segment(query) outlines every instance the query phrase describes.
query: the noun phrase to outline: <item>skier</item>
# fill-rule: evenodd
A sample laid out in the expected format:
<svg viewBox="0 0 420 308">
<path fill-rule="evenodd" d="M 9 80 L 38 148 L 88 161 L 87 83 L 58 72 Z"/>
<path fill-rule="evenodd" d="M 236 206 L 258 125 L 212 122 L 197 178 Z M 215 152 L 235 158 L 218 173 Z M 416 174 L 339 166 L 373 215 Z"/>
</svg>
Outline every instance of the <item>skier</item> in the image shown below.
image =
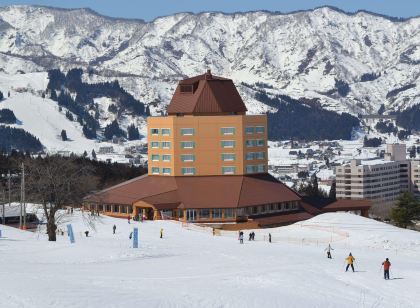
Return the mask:
<svg viewBox="0 0 420 308">
<path fill-rule="evenodd" d="M 331 252 L 331 250 L 335 250 L 331 247 L 330 243 L 327 248 L 325 250 L 327 253 L 327 258 L 332 259 Z"/>
<path fill-rule="evenodd" d="M 161 228 L 160 231 L 160 237 L 162 240 L 163 236 L 163 228 Z"/>
<path fill-rule="evenodd" d="M 269 233 L 269 243 L 271 243 L 272 242 L 271 233 Z"/>
<path fill-rule="evenodd" d="M 353 262 L 354 264 L 355 259 L 352 255 L 351 252 L 347 258 L 346 257 L 347 262 L 346 271 L 347 272 L 349 267 L 351 266 L 353 273 L 354 271 L 354 267 Z"/>
<path fill-rule="evenodd" d="M 116 230 L 116 225 L 114 223 L 113 228 L 113 234 L 115 234 Z"/>
<path fill-rule="evenodd" d="M 253 240 L 252 239 L 252 233 L 253 232 L 249 233 L 249 241 Z"/>
<path fill-rule="evenodd" d="M 129 239 L 131 240 L 133 235 L 133 233 L 132 231 L 129 235 Z"/>
<path fill-rule="evenodd" d="M 85 231 L 86 238 L 87 236 L 88 238 L 89 231 Z"/>
<path fill-rule="evenodd" d="M 129 215 L 128 218 L 128 224 L 130 224 L 131 217 Z"/>
<path fill-rule="evenodd" d="M 243 241 L 244 233 L 241 231 L 240 230 L 239 237 L 240 244 L 243 244 Z"/>
<path fill-rule="evenodd" d="M 255 238 L 255 233 L 253 230 L 252 234 L 252 238 L 251 238 L 254 242 Z"/>
<path fill-rule="evenodd" d="M 384 278 L 385 280 L 389 280 L 389 271 L 391 264 L 391 263 L 387 257 L 386 259 L 382 264 L 382 265 L 384 269 Z"/>
</svg>

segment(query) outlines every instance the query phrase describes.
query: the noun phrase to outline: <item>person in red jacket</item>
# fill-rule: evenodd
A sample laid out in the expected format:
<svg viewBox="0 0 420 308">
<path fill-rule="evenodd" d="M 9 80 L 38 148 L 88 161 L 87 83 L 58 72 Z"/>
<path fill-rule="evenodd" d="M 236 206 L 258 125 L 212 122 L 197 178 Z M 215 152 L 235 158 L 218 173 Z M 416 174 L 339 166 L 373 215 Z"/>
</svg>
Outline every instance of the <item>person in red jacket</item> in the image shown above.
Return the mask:
<svg viewBox="0 0 420 308">
<path fill-rule="evenodd" d="M 386 259 L 382 264 L 382 265 L 384 269 L 384 279 L 389 280 L 389 271 L 391 264 L 388 258 L 386 258 Z"/>
</svg>

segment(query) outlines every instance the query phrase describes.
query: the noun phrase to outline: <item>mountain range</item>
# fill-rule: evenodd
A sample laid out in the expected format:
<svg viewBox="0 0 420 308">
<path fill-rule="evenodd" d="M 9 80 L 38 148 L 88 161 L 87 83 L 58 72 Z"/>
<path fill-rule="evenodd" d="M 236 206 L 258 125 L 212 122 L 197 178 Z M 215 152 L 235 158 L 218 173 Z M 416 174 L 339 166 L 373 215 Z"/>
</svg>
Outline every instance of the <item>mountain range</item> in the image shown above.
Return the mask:
<svg viewBox="0 0 420 308">
<path fill-rule="evenodd" d="M 121 86 L 138 100 L 148 105 L 152 114 L 161 114 L 169 102 L 178 80 L 189 76 L 201 74 L 210 68 L 213 74 L 233 79 L 251 113 L 276 112 L 279 107 L 261 99 L 262 95 L 270 98 L 286 96 L 309 107 L 322 108 L 339 113 L 346 112 L 354 115 L 377 113 L 383 104 L 385 112 L 401 111 L 420 103 L 420 17 L 405 19 L 393 18 L 363 11 L 350 14 L 331 7 L 327 7 L 285 14 L 262 11 L 230 14 L 212 12 L 196 14 L 182 13 L 158 18 L 150 22 L 105 17 L 89 9 L 63 9 L 47 7 L 21 5 L 0 7 L 0 70 L 7 74 L 42 72 L 55 68 L 65 71 L 75 68 L 81 68 L 87 73 L 83 75 L 84 82 L 93 83 L 117 80 Z"/>
</svg>

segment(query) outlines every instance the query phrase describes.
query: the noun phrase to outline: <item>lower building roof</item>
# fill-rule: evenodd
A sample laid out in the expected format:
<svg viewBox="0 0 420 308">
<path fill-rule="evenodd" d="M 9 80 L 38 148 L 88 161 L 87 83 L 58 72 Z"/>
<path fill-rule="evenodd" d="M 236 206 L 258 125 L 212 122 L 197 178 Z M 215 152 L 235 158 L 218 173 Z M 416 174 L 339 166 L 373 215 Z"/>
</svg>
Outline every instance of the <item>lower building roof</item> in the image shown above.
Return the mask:
<svg viewBox="0 0 420 308">
<path fill-rule="evenodd" d="M 269 174 L 259 174 L 257 175 L 201 176 L 177 176 L 179 177 L 145 175 L 131 180 L 90 195 L 85 198 L 85 202 L 91 202 L 109 204 L 122 204 L 131 205 L 139 201 L 143 201 L 153 205 L 164 204 L 178 204 L 177 208 L 227 208 L 244 207 L 263 204 L 276 203 L 300 200 L 300 196 L 292 190 Z"/>
</svg>

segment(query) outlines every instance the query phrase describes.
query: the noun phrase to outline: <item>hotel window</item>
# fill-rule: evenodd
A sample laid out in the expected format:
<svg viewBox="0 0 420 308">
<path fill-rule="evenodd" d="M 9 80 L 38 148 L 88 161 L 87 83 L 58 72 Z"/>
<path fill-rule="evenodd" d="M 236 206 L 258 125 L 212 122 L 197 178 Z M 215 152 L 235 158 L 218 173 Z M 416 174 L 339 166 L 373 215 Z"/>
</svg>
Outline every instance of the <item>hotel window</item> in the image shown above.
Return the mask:
<svg viewBox="0 0 420 308">
<path fill-rule="evenodd" d="M 166 155 L 162 155 L 162 161 L 166 162 L 170 162 L 171 160 L 171 155 L 165 154 Z"/>
<path fill-rule="evenodd" d="M 222 157 L 222 161 L 235 161 L 235 154 L 231 153 L 222 153 L 221 156 Z"/>
<path fill-rule="evenodd" d="M 181 144 L 181 148 L 186 149 L 191 149 L 195 147 L 195 142 L 193 141 L 182 141 Z"/>
<path fill-rule="evenodd" d="M 258 139 L 260 140 L 256 140 L 256 145 L 257 147 L 261 147 L 265 146 L 265 140 L 263 139 Z"/>
<path fill-rule="evenodd" d="M 234 216 L 234 209 L 232 208 L 226 208 L 228 209 L 224 209 L 224 218 L 233 218 Z"/>
<path fill-rule="evenodd" d="M 254 127 L 246 127 L 245 129 L 245 133 L 248 134 L 253 134 L 254 132 Z"/>
<path fill-rule="evenodd" d="M 171 142 L 162 142 L 162 148 L 165 149 L 170 149 L 171 145 Z"/>
<path fill-rule="evenodd" d="M 261 160 L 265 159 L 265 152 L 258 152 L 256 153 L 255 154 L 255 158 L 259 160 Z"/>
<path fill-rule="evenodd" d="M 170 129 L 168 128 L 164 128 L 160 130 L 162 131 L 161 132 L 163 136 L 170 136 Z"/>
<path fill-rule="evenodd" d="M 222 148 L 234 148 L 235 146 L 235 141 L 224 140 L 220 142 L 222 143 L 221 144 Z"/>
<path fill-rule="evenodd" d="M 191 167 L 185 167 L 181 169 L 183 175 L 194 175 L 195 173 L 195 168 Z"/>
<path fill-rule="evenodd" d="M 159 135 L 159 129 L 155 128 L 152 128 L 150 129 L 151 135 Z"/>
<path fill-rule="evenodd" d="M 221 134 L 224 135 L 234 135 L 235 133 L 235 128 L 233 127 L 222 127 L 221 130 Z"/>
<path fill-rule="evenodd" d="M 255 127 L 255 132 L 258 134 L 264 133 L 265 131 L 265 127 L 263 126 L 259 126 Z"/>
<path fill-rule="evenodd" d="M 125 206 L 121 206 L 121 213 L 127 213 L 127 207 Z"/>
<path fill-rule="evenodd" d="M 246 147 L 254 147 L 255 145 L 255 140 L 246 140 Z"/>
<path fill-rule="evenodd" d="M 222 209 L 213 209 L 212 212 L 212 218 L 222 218 Z"/>
<path fill-rule="evenodd" d="M 199 219 L 209 219 L 210 217 L 210 210 L 208 209 L 201 209 L 199 212 Z"/>
<path fill-rule="evenodd" d="M 113 212 L 115 213 L 119 213 L 119 206 L 118 205 L 114 205 L 113 208 Z"/>
<path fill-rule="evenodd" d="M 181 128 L 181 135 L 186 136 L 190 136 L 194 135 L 195 131 L 194 128 Z"/>
<path fill-rule="evenodd" d="M 106 205 L 106 210 L 104 211 L 109 212 L 111 212 L 112 208 L 112 206 L 110 205 Z"/>
<path fill-rule="evenodd" d="M 159 142 L 151 142 L 151 148 L 159 148 Z"/>
<path fill-rule="evenodd" d="M 247 165 L 246 168 L 246 173 L 254 173 L 255 167 L 254 165 Z"/>
<path fill-rule="evenodd" d="M 227 167 L 222 167 L 222 174 L 235 174 L 235 167 L 230 167 L 231 166 Z"/>
<path fill-rule="evenodd" d="M 265 166 L 263 165 L 257 165 L 257 172 L 261 173 L 265 172 Z"/>
<path fill-rule="evenodd" d="M 152 167 L 152 174 L 159 174 L 160 171 L 158 167 Z"/>
<path fill-rule="evenodd" d="M 154 154 L 151 155 L 151 160 L 154 161 L 159 161 L 160 157 L 158 156 L 160 155 Z"/>
<path fill-rule="evenodd" d="M 171 173 L 171 168 L 163 168 L 162 171 L 163 174 L 166 175 L 170 175 Z"/>
<path fill-rule="evenodd" d="M 253 152 L 250 152 L 246 153 L 246 160 L 254 160 L 254 153 Z"/>
<path fill-rule="evenodd" d="M 186 162 L 194 162 L 195 160 L 195 155 L 191 154 L 182 154 L 181 157 L 181 161 Z"/>
</svg>

